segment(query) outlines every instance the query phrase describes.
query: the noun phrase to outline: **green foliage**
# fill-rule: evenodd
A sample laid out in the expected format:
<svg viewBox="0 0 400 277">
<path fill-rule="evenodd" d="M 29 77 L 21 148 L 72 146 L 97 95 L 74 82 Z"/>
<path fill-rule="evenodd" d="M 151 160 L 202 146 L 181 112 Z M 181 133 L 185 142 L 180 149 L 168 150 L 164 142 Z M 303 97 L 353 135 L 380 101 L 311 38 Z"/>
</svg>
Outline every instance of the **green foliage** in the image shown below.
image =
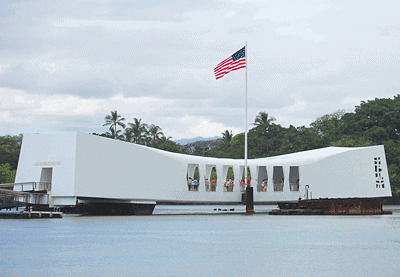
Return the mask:
<svg viewBox="0 0 400 277">
<path fill-rule="evenodd" d="M 232 179 L 230 180 L 235 180 L 234 176 L 234 172 L 232 167 L 231 166 L 228 170 L 227 175 L 227 180 Z"/>
<path fill-rule="evenodd" d="M 159 144 L 157 148 L 165 151 L 179 153 L 181 152 L 179 145 L 174 142 L 170 141 L 171 142 L 163 142 Z"/>
<path fill-rule="evenodd" d="M 16 170 L 12 169 L 10 164 L 8 163 L 4 163 L 6 164 L 0 164 L 0 183 L 14 183 L 15 181 L 16 174 Z"/>
<path fill-rule="evenodd" d="M 122 127 L 123 129 L 125 128 L 125 124 L 122 122 L 125 121 L 125 118 L 122 118 L 120 114 L 119 116 L 117 110 L 110 112 L 110 115 L 107 115 L 105 118 L 106 123 L 102 126 L 105 126 L 110 125 L 109 129 L 110 131 L 108 134 L 109 137 L 116 139 L 122 139 L 123 136 L 121 134 L 117 134 L 122 131 L 121 130 L 117 130 L 117 125 Z"/>
<path fill-rule="evenodd" d="M 92 134 L 124 141 L 148 146 L 172 152 L 176 152 L 178 153 L 182 152 L 178 144 L 177 144 L 171 140 L 171 137 L 166 137 L 162 131 L 162 128 L 158 126 L 153 124 L 149 125 L 141 122 L 141 119 L 133 118 L 133 122 L 125 123 L 122 122 L 126 120 L 122 116 L 118 114 L 116 110 L 109 113 L 105 118 L 106 123 L 102 126 L 110 126 L 108 131 L 104 133 L 100 134 L 92 133 Z M 198 151 L 198 155 L 202 155 L 203 151 Z M 124 130 L 118 130 L 117 127 L 119 126 Z"/>
<path fill-rule="evenodd" d="M 217 183 L 218 179 L 217 177 L 219 176 L 217 176 L 215 167 L 213 167 L 211 171 L 210 180 L 209 179 L 210 183 L 213 178 L 214 178 Z"/>
<path fill-rule="evenodd" d="M 148 125 L 143 123 L 141 123 L 141 119 L 133 118 L 134 122 L 132 123 L 128 123 L 129 128 L 128 129 L 131 133 L 132 134 L 133 142 L 137 144 L 145 144 L 143 143 L 149 139 L 147 139 L 148 129 Z"/>
<path fill-rule="evenodd" d="M 342 135 L 342 136 L 339 140 L 335 141 L 333 141 L 329 144 L 332 146 L 339 147 L 362 147 L 375 145 L 375 143 L 371 141 L 367 140 L 366 140 L 362 137 L 353 136 L 347 135 Z"/>
<path fill-rule="evenodd" d="M 232 131 L 225 130 L 222 134 L 223 136 L 222 135 L 222 140 L 224 144 L 224 145 L 228 151 L 232 151 L 231 150 L 233 144 L 232 140 L 233 136 Z"/>
<path fill-rule="evenodd" d="M 341 120 L 342 116 L 345 114 L 344 110 L 339 110 L 331 114 L 328 114 L 316 119 L 315 121 L 310 124 L 310 126 L 314 128 L 315 133 L 323 137 L 333 138 L 333 139 L 337 140 L 340 134 L 341 130 L 343 126 L 343 122 Z"/>
<path fill-rule="evenodd" d="M 150 141 L 153 146 L 157 145 L 157 144 L 159 141 L 161 136 L 165 136 L 164 135 L 161 128 L 160 127 L 153 124 L 152 123 L 149 127 L 148 132 L 149 138 L 150 136 Z"/>
<path fill-rule="evenodd" d="M 17 168 L 19 156 L 22 140 L 22 135 L 17 136 L 13 136 L 8 135 L 0 137 L 0 164 L 9 163 L 12 169 L 16 170 Z"/>
</svg>

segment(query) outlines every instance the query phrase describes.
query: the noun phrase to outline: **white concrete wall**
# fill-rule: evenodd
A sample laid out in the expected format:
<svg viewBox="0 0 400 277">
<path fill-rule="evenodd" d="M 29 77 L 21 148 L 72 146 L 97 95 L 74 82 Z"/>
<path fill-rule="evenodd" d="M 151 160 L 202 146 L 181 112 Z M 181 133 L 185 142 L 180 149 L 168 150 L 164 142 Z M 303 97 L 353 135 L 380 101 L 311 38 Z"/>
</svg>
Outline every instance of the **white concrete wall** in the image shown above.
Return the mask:
<svg viewBox="0 0 400 277">
<path fill-rule="evenodd" d="M 52 168 L 52 196 L 74 196 L 74 188 L 75 176 L 76 132 L 69 132 L 69 133 L 49 134 L 24 134 L 22 144 L 16 177 L 16 183 L 25 182 L 40 181 L 42 168 Z"/>
<path fill-rule="evenodd" d="M 303 185 L 309 184 L 309 189 L 312 194 L 313 198 L 336 198 L 359 197 L 383 197 L 381 196 L 391 197 L 390 183 L 388 174 L 384 148 L 383 146 L 375 146 L 373 147 L 359 148 L 332 156 L 326 158 L 317 162 L 306 165 L 301 168 L 302 180 Z M 381 166 L 383 177 L 385 181 L 385 188 L 376 188 L 374 161 L 374 157 L 380 157 L 382 162 Z"/>
<path fill-rule="evenodd" d="M 205 160 L 217 160 L 166 152 L 155 149 L 134 144 L 86 134 L 78 133 L 77 146 L 75 196 L 88 197 L 154 200 L 171 201 L 184 201 L 213 202 L 222 201 L 235 202 L 240 201 L 241 196 L 239 190 L 235 192 L 223 192 L 222 164 L 217 165 L 218 183 L 216 192 L 206 192 L 204 183 L 205 165 Z M 186 176 L 188 169 L 188 164 L 199 164 L 200 174 L 200 186 L 199 191 L 188 191 Z"/>
</svg>

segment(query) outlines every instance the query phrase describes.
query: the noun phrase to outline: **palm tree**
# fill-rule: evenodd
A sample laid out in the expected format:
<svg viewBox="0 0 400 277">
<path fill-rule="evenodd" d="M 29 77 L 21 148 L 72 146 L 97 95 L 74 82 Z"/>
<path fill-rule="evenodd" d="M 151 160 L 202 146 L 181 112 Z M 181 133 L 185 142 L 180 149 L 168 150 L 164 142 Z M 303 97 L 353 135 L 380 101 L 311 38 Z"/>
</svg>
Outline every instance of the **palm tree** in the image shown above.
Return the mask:
<svg viewBox="0 0 400 277">
<path fill-rule="evenodd" d="M 164 135 L 161 128 L 160 127 L 153 124 L 152 123 L 149 127 L 148 132 L 150 136 L 152 145 L 153 144 L 154 146 L 156 143 L 160 138 L 160 136 L 164 136 Z"/>
<path fill-rule="evenodd" d="M 273 117 L 269 117 L 268 113 L 264 112 L 258 112 L 260 113 L 256 116 L 255 120 L 256 121 L 252 124 L 256 126 L 256 130 L 263 136 L 264 136 L 267 153 L 269 152 L 267 142 L 267 136 L 271 122 L 275 121 L 276 119 Z"/>
<path fill-rule="evenodd" d="M 110 125 L 110 131 L 114 130 L 115 131 L 111 134 L 114 134 L 114 137 L 112 138 L 116 139 L 117 134 L 118 136 L 117 125 L 118 125 L 122 127 L 123 128 L 125 128 L 125 124 L 121 121 L 125 121 L 125 118 L 123 118 L 119 115 L 118 114 L 116 109 L 115 111 L 111 111 L 111 114 L 106 116 L 105 119 L 106 123 L 102 126 Z"/>
<path fill-rule="evenodd" d="M 232 138 L 233 138 L 232 131 L 225 130 L 222 134 L 223 135 L 222 140 L 228 147 L 229 150 L 231 150 L 231 146 L 233 145 Z"/>
<path fill-rule="evenodd" d="M 172 142 L 171 138 L 172 140 L 172 137 L 170 136 L 166 137 L 163 133 L 160 138 L 160 140 L 162 143 L 166 143 L 168 144 Z"/>
<path fill-rule="evenodd" d="M 133 142 L 137 144 L 139 144 L 145 141 L 147 133 L 147 124 L 141 124 L 141 119 L 134 118 L 134 123 L 128 123 L 130 129 L 133 135 Z"/>
<path fill-rule="evenodd" d="M 268 129 L 271 123 L 272 122 L 276 120 L 274 117 L 269 117 L 268 113 L 264 112 L 261 112 L 256 116 L 254 124 L 258 130 L 262 135 L 266 135 L 267 132 L 268 134 Z"/>
<path fill-rule="evenodd" d="M 130 128 L 126 128 L 124 131 L 123 137 L 124 135 L 124 140 L 128 142 L 132 142 L 133 138 L 133 134 Z"/>
<path fill-rule="evenodd" d="M 111 138 L 121 140 L 125 139 L 123 138 L 125 137 L 121 134 L 121 130 L 117 130 L 116 133 L 113 128 L 108 129 L 111 131 L 105 133 L 105 136 Z"/>
</svg>

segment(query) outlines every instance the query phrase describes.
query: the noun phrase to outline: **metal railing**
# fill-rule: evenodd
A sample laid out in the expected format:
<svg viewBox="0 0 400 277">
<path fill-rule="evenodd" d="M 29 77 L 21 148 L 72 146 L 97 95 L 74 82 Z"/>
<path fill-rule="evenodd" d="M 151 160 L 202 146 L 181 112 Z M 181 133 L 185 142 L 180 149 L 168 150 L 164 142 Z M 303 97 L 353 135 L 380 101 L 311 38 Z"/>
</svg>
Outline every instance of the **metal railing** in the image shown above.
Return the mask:
<svg viewBox="0 0 400 277">
<path fill-rule="evenodd" d="M 47 182 L 23 182 L 21 183 L 12 183 L 0 184 L 0 204 L 6 204 L 12 202 L 20 202 L 30 204 L 42 204 L 49 205 L 49 195 L 46 193 L 51 190 L 51 183 Z"/>
<path fill-rule="evenodd" d="M 283 191 L 283 187 L 285 187 L 281 184 L 275 184 L 273 185 L 274 187 L 274 191 Z"/>
<path fill-rule="evenodd" d="M 16 191 L 8 189 L 0 188 L 0 203 L 5 204 L 9 202 L 20 202 L 32 204 L 49 204 L 49 195 L 47 194 L 40 193 L 36 193 L 20 191 Z"/>
<path fill-rule="evenodd" d="M 51 183 L 49 182 L 24 182 L 20 183 L 12 183 L 0 184 L 0 189 L 8 189 L 16 191 L 47 191 L 51 190 Z"/>
<path fill-rule="evenodd" d="M 299 191 L 299 184 L 297 183 L 290 183 L 290 191 Z"/>
<path fill-rule="evenodd" d="M 205 191 L 210 192 L 216 192 L 216 188 L 217 184 L 216 183 L 214 184 L 209 183 L 211 182 L 207 182 L 205 185 Z"/>
</svg>

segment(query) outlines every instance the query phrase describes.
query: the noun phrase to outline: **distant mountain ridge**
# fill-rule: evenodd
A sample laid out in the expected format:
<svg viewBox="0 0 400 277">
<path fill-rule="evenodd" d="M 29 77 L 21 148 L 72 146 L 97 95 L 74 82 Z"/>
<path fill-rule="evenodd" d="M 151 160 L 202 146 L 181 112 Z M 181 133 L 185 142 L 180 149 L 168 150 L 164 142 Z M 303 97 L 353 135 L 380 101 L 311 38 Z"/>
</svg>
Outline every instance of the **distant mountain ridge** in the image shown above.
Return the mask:
<svg viewBox="0 0 400 277">
<path fill-rule="evenodd" d="M 173 141 L 181 145 L 185 145 L 191 143 L 201 141 L 207 141 L 220 139 L 221 137 L 216 136 L 214 137 L 205 138 L 203 137 L 197 137 L 189 139 L 185 139 L 175 140 Z"/>
</svg>

